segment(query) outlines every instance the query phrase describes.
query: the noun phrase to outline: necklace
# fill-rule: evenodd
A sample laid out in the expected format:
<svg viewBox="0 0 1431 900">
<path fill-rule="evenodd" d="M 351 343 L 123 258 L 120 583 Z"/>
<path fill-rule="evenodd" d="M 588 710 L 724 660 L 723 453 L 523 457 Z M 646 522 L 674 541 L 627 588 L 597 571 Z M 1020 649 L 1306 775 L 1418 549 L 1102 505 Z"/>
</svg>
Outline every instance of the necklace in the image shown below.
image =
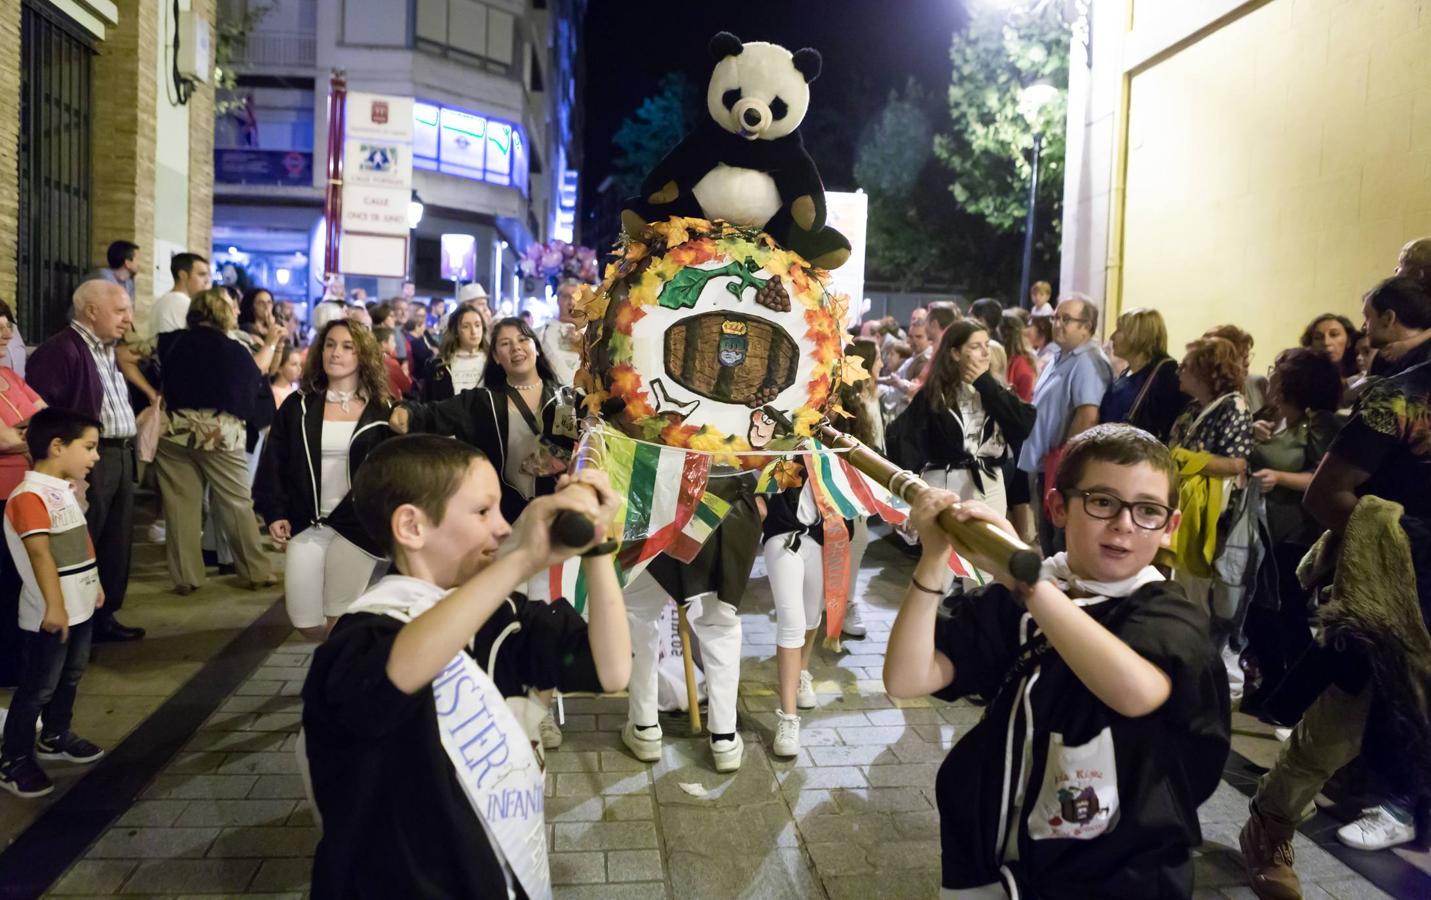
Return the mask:
<svg viewBox="0 0 1431 900">
<path fill-rule="evenodd" d="M 512 384 L 511 386 L 516 389 L 525 391 L 536 390 L 540 389 L 544 384 L 540 381 L 532 384 L 520 385 Z"/>
<path fill-rule="evenodd" d="M 343 412 L 349 412 L 350 408 L 349 404 L 357 395 L 359 391 L 342 391 L 331 389 L 326 390 L 326 402 L 339 404 Z"/>
</svg>

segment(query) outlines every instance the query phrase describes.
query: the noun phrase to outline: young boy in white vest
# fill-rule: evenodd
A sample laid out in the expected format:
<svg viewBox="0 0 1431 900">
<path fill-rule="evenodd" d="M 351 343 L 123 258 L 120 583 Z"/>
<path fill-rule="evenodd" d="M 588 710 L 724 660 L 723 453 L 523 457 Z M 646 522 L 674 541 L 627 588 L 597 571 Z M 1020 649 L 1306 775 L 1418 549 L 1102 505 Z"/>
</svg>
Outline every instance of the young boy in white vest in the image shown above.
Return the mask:
<svg viewBox="0 0 1431 900">
<path fill-rule="evenodd" d="M 501 516 L 498 474 L 480 452 L 451 438 L 417 434 L 391 440 L 371 452 L 355 477 L 354 496 L 360 517 L 390 554 L 395 571 L 358 599 L 316 653 L 303 692 L 303 725 L 315 799 L 324 829 L 313 863 L 313 897 L 438 897 L 550 898 L 543 781 L 536 727 L 544 710 L 524 694 L 553 687 L 568 691 L 617 691 L 626 687 L 631 665 L 630 639 L 620 588 L 609 556 L 584 559 L 589 602 L 589 625 L 563 600 L 532 603 L 513 593 L 535 575 L 584 549 L 555 546 L 549 538 L 553 517 L 567 509 L 590 516 L 599 542 L 619 503 L 603 473 L 589 469 L 562 481 L 556 494 L 533 500 L 517 522 L 510 551 L 498 556 L 498 548 L 514 529 Z M 501 620 L 501 634 L 481 640 L 488 625 Z"/>
<path fill-rule="evenodd" d="M 1071 439 L 1056 475 L 1051 507 L 1053 523 L 1066 530 L 1068 550 L 1046 560 L 1037 585 L 1015 585 L 1002 561 L 959 552 L 1000 581 L 953 600 L 948 618 L 937 615 L 952 543 L 934 520 L 947 507 L 961 520 L 990 522 L 1012 535 L 1013 528 L 986 508 L 934 490 L 915 503 L 911 516 L 924 550 L 890 636 L 883 675 L 891 697 L 972 698 L 988 707 L 983 719 L 954 746 L 935 779 L 942 848 L 942 898 L 1191 897 L 1193 885 L 1192 849 L 1201 843 L 1197 809 L 1215 791 L 1229 747 L 1229 700 L 1226 674 L 1209 637 L 1209 615 L 1151 565 L 1160 544 L 1178 526 L 1176 472 L 1170 453 L 1153 435 L 1125 425 L 1101 425 Z"/>
</svg>

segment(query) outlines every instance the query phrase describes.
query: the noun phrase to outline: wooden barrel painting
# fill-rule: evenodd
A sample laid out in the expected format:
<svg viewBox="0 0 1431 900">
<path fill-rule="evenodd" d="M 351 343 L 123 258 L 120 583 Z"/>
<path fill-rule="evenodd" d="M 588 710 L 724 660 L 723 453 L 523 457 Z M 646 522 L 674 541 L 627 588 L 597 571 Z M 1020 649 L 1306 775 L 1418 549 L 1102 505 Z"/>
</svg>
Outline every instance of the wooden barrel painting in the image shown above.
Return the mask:
<svg viewBox="0 0 1431 900">
<path fill-rule="evenodd" d="M 797 367 L 798 347 L 784 329 L 767 320 L 731 313 L 712 312 L 684 318 L 665 331 L 665 371 L 677 383 L 704 397 L 724 403 L 733 403 L 755 408 L 770 403 L 794 383 Z"/>
</svg>

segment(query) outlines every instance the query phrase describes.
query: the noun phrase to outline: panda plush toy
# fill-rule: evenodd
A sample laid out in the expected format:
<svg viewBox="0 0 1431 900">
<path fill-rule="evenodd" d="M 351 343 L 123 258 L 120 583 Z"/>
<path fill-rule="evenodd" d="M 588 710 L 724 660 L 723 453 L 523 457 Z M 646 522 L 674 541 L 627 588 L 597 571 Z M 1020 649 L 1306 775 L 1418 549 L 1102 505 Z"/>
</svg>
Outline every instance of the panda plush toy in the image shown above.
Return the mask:
<svg viewBox="0 0 1431 900">
<path fill-rule="evenodd" d="M 678 215 L 720 220 L 761 229 L 818 268 L 833 269 L 847 261 L 851 248 L 846 238 L 827 224 L 822 182 L 797 130 L 809 106 L 809 85 L 821 72 L 821 55 L 808 47 L 794 53 L 768 42 L 742 43 L 737 36 L 723 31 L 712 38 L 708 48 L 717 62 L 707 88 L 708 119 L 682 140 L 643 181 L 641 195 L 624 203 L 623 226 L 628 234 L 639 234 L 647 222 Z"/>
</svg>

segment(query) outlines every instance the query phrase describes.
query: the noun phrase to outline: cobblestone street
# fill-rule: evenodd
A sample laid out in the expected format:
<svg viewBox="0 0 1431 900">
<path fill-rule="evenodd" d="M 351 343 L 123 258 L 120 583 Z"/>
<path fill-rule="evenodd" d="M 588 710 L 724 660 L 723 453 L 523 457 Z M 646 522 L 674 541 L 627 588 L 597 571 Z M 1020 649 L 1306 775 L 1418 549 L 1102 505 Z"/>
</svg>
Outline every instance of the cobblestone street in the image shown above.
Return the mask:
<svg viewBox="0 0 1431 900">
<path fill-rule="evenodd" d="M 814 668 L 820 707 L 806 714 L 800 755 L 780 761 L 769 754 L 775 719 L 774 623 L 763 571 L 759 570 L 743 612 L 742 728 L 747 748 L 741 771 L 727 776 L 714 773 L 704 739 L 691 737 L 685 716 L 664 715 L 665 758 L 651 767 L 636 761 L 620 745 L 624 697 L 566 698 L 565 744 L 548 756 L 547 809 L 552 870 L 558 898 L 931 898 L 937 896 L 939 852 L 933 790 L 936 768 L 953 741 L 981 715 L 973 706 L 928 701 L 894 704 L 881 689 L 882 656 L 907 560 L 886 541 L 873 544 L 860 579 L 868 597 L 869 636 L 838 655 L 819 650 Z M 258 662 L 116 818 L 48 890 L 51 896 L 306 896 L 310 860 L 320 833 L 305 802 L 293 752 L 300 715 L 299 693 L 312 649 L 291 637 L 254 659 Z M 1201 812 L 1207 843 L 1197 860 L 1198 897 L 1248 897 L 1236 848 L 1251 778 L 1230 768 L 1228 779 Z M 1359 898 L 1387 896 L 1365 878 L 1307 837 L 1300 837 L 1296 862 L 1310 897 Z M 1276 746 L 1266 727 L 1239 716 L 1237 749 L 1243 757 L 1268 761 Z M 1380 854 L 1380 861 L 1425 879 L 1426 856 Z M 83 794 L 82 780 L 67 803 Z M 280 608 L 265 619 L 282 622 Z"/>
</svg>

